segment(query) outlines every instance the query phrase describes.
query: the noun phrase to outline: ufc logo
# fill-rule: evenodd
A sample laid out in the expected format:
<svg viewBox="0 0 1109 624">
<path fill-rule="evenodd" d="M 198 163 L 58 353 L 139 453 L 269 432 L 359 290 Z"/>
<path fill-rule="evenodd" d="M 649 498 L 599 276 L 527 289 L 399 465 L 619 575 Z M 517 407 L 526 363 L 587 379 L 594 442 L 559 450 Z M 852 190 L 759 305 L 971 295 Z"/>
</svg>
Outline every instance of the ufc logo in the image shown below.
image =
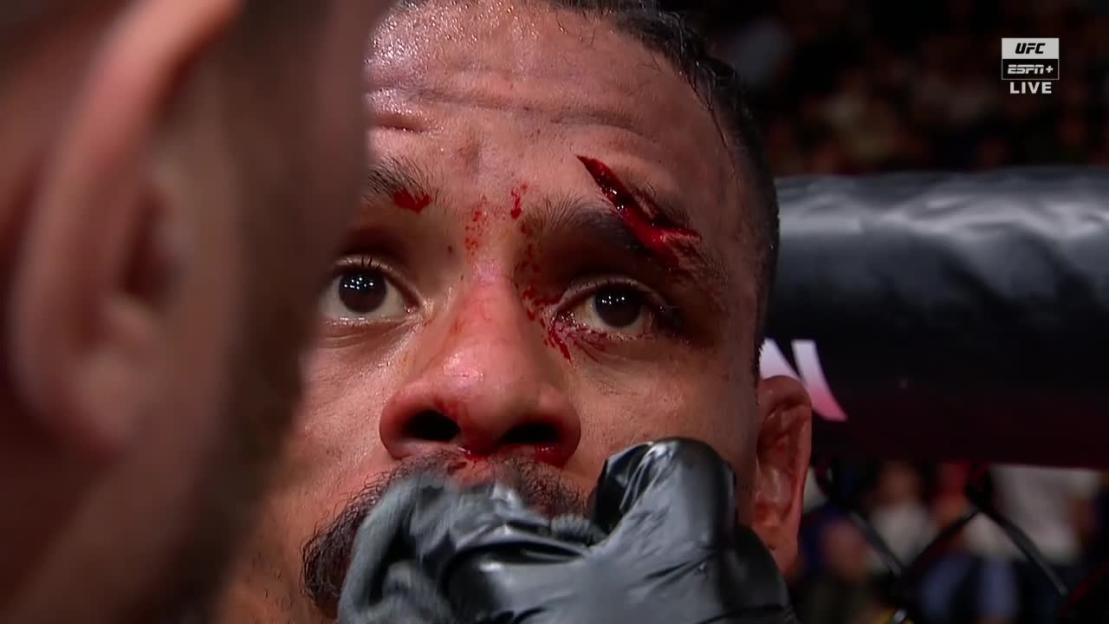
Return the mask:
<svg viewBox="0 0 1109 624">
<path fill-rule="evenodd" d="M 1015 50 L 1016 54 L 1030 54 L 1035 53 L 1039 54 L 1044 52 L 1045 43 L 1043 42 L 1036 43 L 1026 42 L 1017 42 Z"/>
</svg>

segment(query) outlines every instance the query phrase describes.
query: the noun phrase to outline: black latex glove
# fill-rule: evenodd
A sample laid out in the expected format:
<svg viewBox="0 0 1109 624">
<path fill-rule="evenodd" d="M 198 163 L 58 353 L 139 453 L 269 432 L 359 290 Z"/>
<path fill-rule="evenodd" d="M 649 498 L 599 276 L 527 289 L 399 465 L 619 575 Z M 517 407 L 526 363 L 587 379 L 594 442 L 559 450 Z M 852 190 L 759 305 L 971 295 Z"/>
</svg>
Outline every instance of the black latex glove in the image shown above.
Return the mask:
<svg viewBox="0 0 1109 624">
<path fill-rule="evenodd" d="M 548 520 L 527 509 L 512 491 L 496 486 L 463 491 L 447 485 L 424 482 L 407 486 L 403 517 L 384 530 L 363 525 L 341 603 L 341 614 L 373 601 L 382 583 L 381 564 L 370 565 L 371 576 L 357 571 L 371 559 L 412 564 L 435 583 L 440 596 L 446 596 L 458 621 L 479 624 L 582 624 L 628 622 L 636 624 L 759 623 L 795 622 L 783 581 L 771 556 L 753 532 L 736 524 L 733 473 L 708 445 L 693 441 L 669 440 L 636 447 L 608 459 L 595 491 L 592 523 L 579 517 Z M 369 620 L 343 619 L 344 624 L 360 624 Z M 363 539 L 372 532 L 390 539 Z"/>
<path fill-rule="evenodd" d="M 517 531 L 525 540 L 517 544 L 510 541 L 506 546 L 526 549 L 541 541 L 551 550 L 563 550 L 565 556 L 582 555 L 585 548 L 572 549 L 571 543 L 582 534 L 593 540 L 603 536 L 582 518 L 548 519 L 527 508 L 515 492 L 504 486 L 486 485 L 464 489 L 436 477 L 416 477 L 393 486 L 361 525 L 356 536 L 338 607 L 339 624 L 451 624 L 464 621 L 456 617 L 436 581 L 444 577 L 447 567 L 460 555 L 467 544 L 492 545 L 502 535 L 512 540 L 512 532 Z M 512 531 L 503 532 L 505 523 L 512 524 Z M 542 535 L 554 536 L 548 543 Z"/>
</svg>

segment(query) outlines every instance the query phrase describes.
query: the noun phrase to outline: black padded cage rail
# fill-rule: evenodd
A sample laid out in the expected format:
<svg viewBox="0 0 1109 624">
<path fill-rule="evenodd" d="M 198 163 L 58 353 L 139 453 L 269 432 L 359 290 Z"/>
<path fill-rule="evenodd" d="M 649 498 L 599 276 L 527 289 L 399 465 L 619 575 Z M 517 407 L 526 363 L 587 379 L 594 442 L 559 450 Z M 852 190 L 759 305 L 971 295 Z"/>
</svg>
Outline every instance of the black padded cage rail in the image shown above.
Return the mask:
<svg viewBox="0 0 1109 624">
<path fill-rule="evenodd" d="M 867 519 L 859 495 L 837 479 L 837 465 L 846 458 L 971 461 L 979 466 L 999 462 L 1109 468 L 1109 168 L 1022 168 L 980 173 L 912 173 L 857 177 L 807 177 L 779 180 L 782 241 L 777 280 L 761 362 L 764 375 L 785 374 L 800 378 L 808 388 L 814 404 L 814 466 L 829 503 L 848 513 L 888 569 L 887 598 L 895 607 L 889 621 L 925 623 L 914 602 L 916 584 L 935 559 L 975 516 L 982 514 L 996 524 L 1065 600 L 1061 622 L 1109 623 L 1109 566 L 1103 566 L 1075 588 L 1067 588 L 1029 538 L 994 507 L 982 484 L 983 467 L 974 471 L 965 493 L 971 506 L 912 561 L 900 561 Z"/>
<path fill-rule="evenodd" d="M 932 460 L 949 459 L 1109 468 L 1109 226 L 1109 169 L 1093 168 L 1004 169 L 987 173 L 918 173 L 855 177 L 806 177 L 780 180 L 781 252 L 762 360 L 764 374 L 791 373 L 806 381 L 816 409 L 815 449 L 828 455 Z"/>
</svg>

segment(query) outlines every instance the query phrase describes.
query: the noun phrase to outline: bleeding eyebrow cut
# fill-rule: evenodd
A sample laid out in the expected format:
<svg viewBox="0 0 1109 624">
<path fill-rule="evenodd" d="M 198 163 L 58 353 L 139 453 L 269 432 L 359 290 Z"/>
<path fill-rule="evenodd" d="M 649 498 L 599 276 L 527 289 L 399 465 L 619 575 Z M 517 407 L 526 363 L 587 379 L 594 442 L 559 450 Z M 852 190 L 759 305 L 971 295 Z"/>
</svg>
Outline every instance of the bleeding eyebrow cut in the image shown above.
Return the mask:
<svg viewBox="0 0 1109 624">
<path fill-rule="evenodd" d="M 549 236 L 615 249 L 626 250 L 640 257 L 660 274 L 673 274 L 683 277 L 682 282 L 700 292 L 707 302 L 719 309 L 724 307 L 724 294 L 727 290 L 728 278 L 724 263 L 716 255 L 711 253 L 700 240 L 691 242 L 683 247 L 680 265 L 676 265 L 643 245 L 641 241 L 603 200 L 567 195 L 544 200 L 545 209 L 526 211 L 522 226 L 528 231 L 542 239 Z"/>
<path fill-rule="evenodd" d="M 605 164 L 599 160 L 583 156 L 578 157 L 610 205 L 610 212 L 640 248 L 650 252 L 670 270 L 677 270 L 707 280 L 722 289 L 727 280 L 723 264 L 704 244 L 701 235 L 690 227 L 687 213 L 678 206 L 663 203 L 648 189 L 628 186 Z"/>
<path fill-rule="evenodd" d="M 396 158 L 387 158 L 376 164 L 368 170 L 363 183 L 363 200 L 390 198 L 397 207 L 414 212 L 418 214 L 432 202 L 432 196 L 425 181 L 429 179 L 426 172 L 413 162 Z"/>
<path fill-rule="evenodd" d="M 683 249 L 701 241 L 701 236 L 691 229 L 674 224 L 675 220 L 662 213 L 655 202 L 651 202 L 648 210 L 644 208 L 639 198 L 631 191 L 625 185 L 609 167 L 599 160 L 579 155 L 579 158 L 623 224 L 642 245 L 676 267 L 680 265 Z"/>
</svg>

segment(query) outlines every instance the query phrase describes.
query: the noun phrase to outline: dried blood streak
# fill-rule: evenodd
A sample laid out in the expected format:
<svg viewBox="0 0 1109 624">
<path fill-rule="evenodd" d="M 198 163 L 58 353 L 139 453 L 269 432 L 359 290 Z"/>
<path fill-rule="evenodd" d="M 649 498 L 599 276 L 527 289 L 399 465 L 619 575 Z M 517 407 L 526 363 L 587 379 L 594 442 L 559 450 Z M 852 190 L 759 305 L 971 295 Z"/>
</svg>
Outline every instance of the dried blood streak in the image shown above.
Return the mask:
<svg viewBox="0 0 1109 624">
<path fill-rule="evenodd" d="M 480 203 L 472 210 L 470 221 L 466 223 L 464 245 L 468 254 L 472 255 L 481 247 L 481 242 L 485 227 L 487 214 L 484 208 L 487 199 L 483 196 Z"/>
<path fill-rule="evenodd" d="M 540 315 L 538 308 L 542 306 L 547 306 L 558 302 L 558 298 L 548 298 L 540 296 L 534 286 L 529 286 L 522 291 L 521 296 L 525 303 L 525 310 L 530 321 L 537 321 L 546 332 L 544 344 L 558 349 L 564 358 L 568 361 L 572 361 L 571 354 L 565 338 L 561 333 L 559 323 L 553 323 L 548 327 Z"/>
<path fill-rule="evenodd" d="M 431 197 L 426 194 L 420 194 L 416 197 L 406 189 L 397 190 L 393 195 L 394 203 L 400 208 L 411 211 L 418 214 L 431 203 Z"/>
<path fill-rule="evenodd" d="M 568 361 L 572 361 L 571 355 L 568 347 L 563 337 L 557 332 L 553 326 L 548 331 L 548 338 L 551 345 L 557 347 L 563 356 Z"/>
<path fill-rule="evenodd" d="M 511 194 L 513 201 L 513 206 L 510 212 L 510 216 L 514 220 L 518 219 L 522 214 L 522 195 L 527 189 L 527 185 L 525 184 L 511 190 Z"/>
<path fill-rule="evenodd" d="M 581 161 L 613 208 L 615 213 L 640 244 L 672 265 L 677 265 L 679 258 L 678 251 L 682 246 L 694 241 L 700 240 L 700 236 L 692 230 L 675 225 L 660 215 L 651 215 L 644 210 L 637 199 L 609 167 L 599 160 L 582 156 L 577 156 Z"/>
</svg>

